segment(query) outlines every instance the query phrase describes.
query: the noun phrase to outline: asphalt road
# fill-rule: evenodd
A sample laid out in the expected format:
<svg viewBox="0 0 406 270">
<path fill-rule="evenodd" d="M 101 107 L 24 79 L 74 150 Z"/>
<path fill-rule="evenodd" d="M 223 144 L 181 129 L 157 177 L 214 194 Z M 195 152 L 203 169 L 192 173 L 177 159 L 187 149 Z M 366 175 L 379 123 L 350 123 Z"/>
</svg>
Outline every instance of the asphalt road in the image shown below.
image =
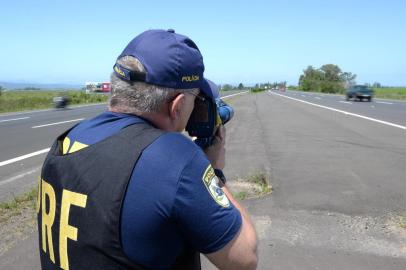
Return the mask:
<svg viewBox="0 0 406 270">
<path fill-rule="evenodd" d="M 377 115 L 377 119 L 403 124 L 405 120 L 397 117 L 406 113 L 406 103 L 390 101 L 394 104 L 358 102 L 341 104 L 343 97 L 329 96 L 308 95 L 296 92 L 274 93 L 267 92 L 255 95 L 247 95 L 235 100 L 236 117 L 227 128 L 227 166 L 224 173 L 232 179 L 243 178 L 255 172 L 267 172 L 274 192 L 265 198 L 245 201 L 245 205 L 255 221 L 260 241 L 259 252 L 259 269 L 402 269 L 406 269 L 406 231 L 399 227 L 398 216 L 406 213 L 406 129 L 318 106 L 313 103 L 354 113 L 362 113 L 369 117 Z M 205 261 L 205 269 L 214 269 Z M 386 113 L 378 114 L 379 107 Z"/>
<path fill-rule="evenodd" d="M 272 194 L 263 198 L 248 200 L 243 202 L 252 216 L 258 230 L 260 263 L 258 269 L 345 269 L 406 269 L 406 231 L 400 228 L 398 220 L 399 216 L 406 213 L 406 130 L 405 103 L 392 101 L 359 102 L 343 103 L 344 99 L 338 96 L 327 96 L 289 92 L 268 92 L 243 95 L 228 99 L 235 109 L 235 118 L 227 126 L 227 163 L 225 174 L 230 182 L 261 172 L 266 173 L 273 188 Z M 38 269 L 38 261 L 36 235 L 31 235 L 28 239 L 18 244 L 0 257 L 0 269 Z M 35 157 L 23 160 L 31 166 L 35 166 Z M 203 269 L 214 269 L 207 261 L 203 259 Z M 0 167 L 1 172 L 6 166 L 17 166 L 19 162 Z M 2 190 L 12 183 L 16 180 L 0 186 Z M 43 148 L 31 148 L 32 152 Z"/>
<path fill-rule="evenodd" d="M 60 110 L 45 110 L 29 112 L 0 115 L 0 201 L 4 201 L 18 194 L 31 189 L 36 181 L 43 161 L 49 148 L 56 137 L 64 131 L 81 120 L 87 118 L 97 115 L 106 109 L 106 104 L 93 105 L 80 107 L 72 107 L 68 109 Z M 24 158 L 27 155 L 33 155 L 32 157 Z M 21 160 L 14 160 L 20 158 Z"/>
<path fill-rule="evenodd" d="M 395 124 L 401 125 L 406 127 L 406 101 L 389 100 L 381 99 L 373 99 L 372 102 L 362 101 L 346 101 L 344 95 L 336 95 L 295 91 L 288 91 L 284 92 L 274 91 L 272 93 L 281 95 L 292 98 L 299 99 L 303 101 L 325 106 L 363 116 L 373 118 L 377 120 L 386 121 Z"/>
</svg>

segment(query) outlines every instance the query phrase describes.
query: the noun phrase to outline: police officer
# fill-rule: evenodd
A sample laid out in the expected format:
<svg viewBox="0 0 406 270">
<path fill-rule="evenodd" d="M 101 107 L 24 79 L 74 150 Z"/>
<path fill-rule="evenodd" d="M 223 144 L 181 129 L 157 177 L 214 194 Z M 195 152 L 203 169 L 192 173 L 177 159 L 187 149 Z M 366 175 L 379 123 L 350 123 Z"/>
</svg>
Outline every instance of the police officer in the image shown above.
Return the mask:
<svg viewBox="0 0 406 270">
<path fill-rule="evenodd" d="M 225 167 L 225 127 L 218 128 L 213 145 L 203 150 L 182 133 L 194 108 L 195 100 L 203 96 L 214 99 L 219 95 L 215 85 L 203 77 L 204 67 L 202 56 L 196 44 L 190 39 L 171 30 L 149 30 L 134 38 L 127 46 L 117 59 L 111 79 L 111 96 L 108 110 L 92 119 L 84 121 L 58 137 L 45 160 L 39 184 L 38 211 L 38 223 L 41 264 L 43 269 L 200 269 L 200 252 L 220 269 L 255 269 L 257 264 L 257 240 L 255 230 L 246 211 L 232 196 L 223 180 L 216 176 Z"/>
</svg>

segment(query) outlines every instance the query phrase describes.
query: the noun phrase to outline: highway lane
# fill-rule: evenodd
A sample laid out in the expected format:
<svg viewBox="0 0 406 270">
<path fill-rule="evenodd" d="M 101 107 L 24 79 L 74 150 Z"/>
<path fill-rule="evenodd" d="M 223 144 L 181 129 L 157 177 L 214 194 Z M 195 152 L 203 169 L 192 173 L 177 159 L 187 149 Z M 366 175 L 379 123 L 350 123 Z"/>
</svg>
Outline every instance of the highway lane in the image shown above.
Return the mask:
<svg viewBox="0 0 406 270">
<path fill-rule="evenodd" d="M 275 124 L 287 126 L 272 132 L 273 149 L 279 148 L 278 145 L 283 145 L 286 150 L 278 149 L 290 156 L 289 161 L 298 166 L 298 178 L 302 172 L 316 176 L 326 176 L 329 182 L 346 183 L 348 187 L 342 186 L 348 192 L 352 190 L 357 192 L 358 196 L 354 197 L 351 205 L 344 194 L 339 194 L 336 189 L 319 189 L 322 185 L 316 184 L 319 179 L 309 179 L 307 184 L 313 182 L 316 193 L 314 197 L 310 197 L 307 203 L 298 201 L 301 208 L 314 200 L 315 206 L 318 197 L 328 193 L 330 208 L 342 213 L 357 214 L 373 210 L 382 215 L 388 211 L 404 211 L 406 199 L 405 167 L 401 164 L 406 164 L 406 130 L 393 126 L 385 125 L 380 123 L 330 110 L 280 96 L 273 93 L 267 93 L 273 105 L 273 111 L 278 111 L 279 118 L 274 118 L 273 124 L 265 125 L 266 129 L 277 128 Z M 330 97 L 334 100 L 329 102 L 341 109 L 337 104 L 341 97 Z M 364 114 L 375 109 L 371 107 L 367 107 Z M 299 192 L 302 184 L 294 188 Z M 357 110 L 350 108 L 345 111 L 352 112 Z M 400 108 L 397 113 L 405 113 Z M 363 201 L 367 197 L 368 204 Z M 298 156 L 291 156 L 294 152 Z M 387 118 L 390 121 L 396 120 Z M 307 96 L 307 100 L 312 98 Z M 356 103 L 354 107 L 360 104 Z"/>
<path fill-rule="evenodd" d="M 91 105 L 71 107 L 67 109 L 59 110 L 54 109 L 33 111 L 29 112 L 9 113 L 0 115 L 0 202 L 9 199 L 17 194 L 27 191 L 33 187 L 48 149 L 56 137 L 64 131 L 83 120 L 90 118 L 106 110 L 106 104 L 93 104 Z M 229 96 L 240 93 L 242 91 L 232 91 L 228 92 L 222 92 L 220 96 Z"/>
<path fill-rule="evenodd" d="M 284 92 L 278 91 L 272 91 L 273 93 L 282 95 L 325 106 L 365 116 L 399 125 L 406 126 L 406 102 L 393 100 L 375 99 L 371 102 L 362 101 L 346 101 L 344 95 L 335 95 L 297 91 L 288 91 Z"/>
<path fill-rule="evenodd" d="M 77 123 L 81 120 L 90 117 L 99 113 L 106 109 L 106 104 L 99 104 L 97 105 L 71 108 L 63 110 L 52 110 L 27 113 L 14 116 L 15 115 L 0 116 L 0 161 L 2 161 L 46 148 L 50 145 L 55 137 L 56 136 L 71 126 Z M 16 119 L 21 118 L 21 120 L 9 121 L 3 121 L 5 120 Z M 41 125 L 56 124 L 51 126 L 43 126 Z"/>
<path fill-rule="evenodd" d="M 106 104 L 96 104 L 96 105 L 73 107 L 63 110 L 43 110 L 11 114 L 6 114 L 0 115 L 0 201 L 7 200 L 21 193 L 28 191 L 34 186 L 40 172 L 41 165 L 47 153 L 46 149 L 50 147 L 54 139 L 65 130 L 79 122 L 78 119 L 85 119 L 93 116 L 106 110 Z M 18 161 L 12 161 L 17 157 L 21 157 L 28 154 L 36 154 L 31 157 L 22 159 Z M 54 124 L 56 125 L 44 126 L 49 124 Z M 41 150 L 41 154 L 35 153 Z"/>
<path fill-rule="evenodd" d="M 259 239 L 259 269 L 365 269 L 406 269 L 406 232 L 399 228 L 398 217 L 406 212 L 406 183 L 405 179 L 406 149 L 406 130 L 315 106 L 268 92 L 255 95 L 248 95 L 235 101 L 236 117 L 227 127 L 227 164 L 224 171 L 231 184 L 235 180 L 260 172 L 267 173 L 274 192 L 268 197 L 244 202 L 256 225 Z M 309 95 L 308 100 L 319 100 Z"/>
</svg>

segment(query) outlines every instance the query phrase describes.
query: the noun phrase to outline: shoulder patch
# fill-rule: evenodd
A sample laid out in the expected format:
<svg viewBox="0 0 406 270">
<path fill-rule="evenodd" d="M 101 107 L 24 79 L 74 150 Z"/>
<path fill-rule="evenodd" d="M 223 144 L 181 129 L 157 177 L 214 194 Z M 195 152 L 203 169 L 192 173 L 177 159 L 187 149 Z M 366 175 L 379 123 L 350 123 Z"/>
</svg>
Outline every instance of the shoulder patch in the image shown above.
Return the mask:
<svg viewBox="0 0 406 270">
<path fill-rule="evenodd" d="M 215 176 L 214 170 L 210 164 L 205 171 L 205 172 L 202 179 L 208 191 L 213 198 L 220 206 L 225 207 L 229 207 L 230 203 L 227 197 L 219 186 L 218 184 L 219 180 L 218 181 L 216 174 Z"/>
</svg>

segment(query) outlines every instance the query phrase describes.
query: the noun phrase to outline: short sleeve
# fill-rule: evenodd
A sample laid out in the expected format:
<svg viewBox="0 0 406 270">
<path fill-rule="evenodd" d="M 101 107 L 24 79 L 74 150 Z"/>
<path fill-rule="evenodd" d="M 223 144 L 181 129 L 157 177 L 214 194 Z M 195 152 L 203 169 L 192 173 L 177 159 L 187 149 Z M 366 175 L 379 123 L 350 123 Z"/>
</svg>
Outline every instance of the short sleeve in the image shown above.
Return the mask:
<svg viewBox="0 0 406 270">
<path fill-rule="evenodd" d="M 218 181 L 210 164 L 202 150 L 197 152 L 184 168 L 180 177 L 173 207 L 173 212 L 180 230 L 184 237 L 195 249 L 202 253 L 212 253 L 222 248 L 233 239 L 240 229 L 242 221 L 240 213 L 230 201 L 218 185 Z"/>
</svg>

